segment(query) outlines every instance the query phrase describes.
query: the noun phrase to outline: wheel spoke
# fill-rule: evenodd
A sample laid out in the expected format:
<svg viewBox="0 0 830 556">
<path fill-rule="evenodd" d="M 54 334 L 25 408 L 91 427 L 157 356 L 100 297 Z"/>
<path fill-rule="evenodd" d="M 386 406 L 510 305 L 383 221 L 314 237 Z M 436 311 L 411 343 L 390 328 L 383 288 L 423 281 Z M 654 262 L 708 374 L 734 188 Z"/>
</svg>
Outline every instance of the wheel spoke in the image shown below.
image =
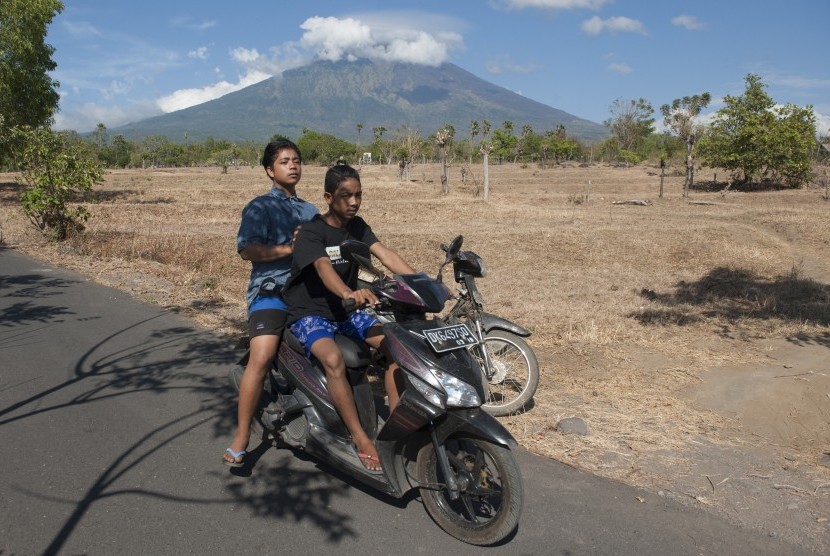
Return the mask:
<svg viewBox="0 0 830 556">
<path fill-rule="evenodd" d="M 474 523 L 479 523 L 479 520 L 468 496 L 462 495 L 460 498 L 462 502 L 465 509 L 466 509 L 471 521 Z"/>
</svg>

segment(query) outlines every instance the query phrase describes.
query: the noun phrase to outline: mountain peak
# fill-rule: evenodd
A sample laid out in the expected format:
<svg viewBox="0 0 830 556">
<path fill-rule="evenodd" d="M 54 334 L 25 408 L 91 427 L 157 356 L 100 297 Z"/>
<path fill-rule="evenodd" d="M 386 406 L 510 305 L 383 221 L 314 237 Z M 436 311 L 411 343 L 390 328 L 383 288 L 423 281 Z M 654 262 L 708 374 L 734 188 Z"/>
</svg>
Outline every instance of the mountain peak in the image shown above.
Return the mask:
<svg viewBox="0 0 830 556">
<path fill-rule="evenodd" d="M 149 135 L 165 135 L 172 140 L 188 135 L 191 139 L 201 140 L 211 136 L 218 139 L 265 141 L 276 133 L 297 138 L 304 127 L 354 141 L 358 138 L 357 123 L 369 130 L 381 126 L 391 130 L 404 126 L 420 129 L 424 135 L 431 134 L 446 123 L 452 123 L 462 137 L 471 120 L 512 121 L 519 127 L 529 123 L 537 133 L 564 125 L 569 135 L 589 142 L 607 136 L 607 130 L 602 126 L 532 100 L 479 78 L 454 64 L 445 62 L 438 66 L 361 59 L 354 61 L 320 61 L 284 72 L 280 75 L 200 105 L 123 126 L 112 131 L 133 139 Z"/>
</svg>

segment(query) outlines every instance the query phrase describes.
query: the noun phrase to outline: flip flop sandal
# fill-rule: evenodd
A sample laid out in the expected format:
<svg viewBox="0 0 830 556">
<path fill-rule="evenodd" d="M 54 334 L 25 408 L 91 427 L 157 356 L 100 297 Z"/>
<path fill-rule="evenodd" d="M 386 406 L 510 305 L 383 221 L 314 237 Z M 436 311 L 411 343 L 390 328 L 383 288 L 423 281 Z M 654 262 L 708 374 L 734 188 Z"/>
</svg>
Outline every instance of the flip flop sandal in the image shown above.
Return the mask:
<svg viewBox="0 0 830 556">
<path fill-rule="evenodd" d="M 224 464 L 230 467 L 234 468 L 238 468 L 244 466 L 244 458 L 247 453 L 245 449 L 238 452 L 234 452 L 231 448 L 227 448 L 225 453 L 230 454 L 233 459 L 229 460 L 223 456 L 222 460 Z"/>
<path fill-rule="evenodd" d="M 380 460 L 376 457 L 369 454 L 364 453 L 356 451 L 356 455 L 366 471 L 371 474 L 376 475 L 382 475 L 383 471 L 382 467 L 379 469 L 373 469 L 368 466 L 366 462 L 378 462 L 380 465 Z"/>
</svg>

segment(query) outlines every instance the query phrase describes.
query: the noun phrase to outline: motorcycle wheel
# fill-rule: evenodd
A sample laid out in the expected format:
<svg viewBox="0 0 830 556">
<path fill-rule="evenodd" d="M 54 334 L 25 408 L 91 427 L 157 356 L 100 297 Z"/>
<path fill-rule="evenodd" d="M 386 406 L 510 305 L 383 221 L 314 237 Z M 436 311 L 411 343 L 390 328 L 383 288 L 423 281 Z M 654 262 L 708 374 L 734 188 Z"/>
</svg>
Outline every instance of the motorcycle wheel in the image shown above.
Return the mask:
<svg viewBox="0 0 830 556">
<path fill-rule="evenodd" d="M 492 330 L 486 334 L 482 344 L 472 347 L 470 351 L 483 369 L 488 398 L 482 406 L 490 415 L 503 416 L 520 411 L 533 397 L 538 386 L 540 374 L 538 361 L 533 351 L 524 339 L 512 333 L 501 330 Z M 491 368 L 486 368 L 485 359 L 481 350 L 487 350 Z"/>
<path fill-rule="evenodd" d="M 425 508 L 437 525 L 454 537 L 466 543 L 482 546 L 497 543 L 509 535 L 517 527 L 523 504 L 523 490 L 520 472 L 513 456 L 509 449 L 487 441 L 462 435 L 453 435 L 444 444 L 452 472 L 461 492 L 456 500 L 450 499 L 434 448 L 431 444 L 424 448 L 418 458 L 416 470 L 417 476 L 422 483 L 420 490 Z"/>
</svg>

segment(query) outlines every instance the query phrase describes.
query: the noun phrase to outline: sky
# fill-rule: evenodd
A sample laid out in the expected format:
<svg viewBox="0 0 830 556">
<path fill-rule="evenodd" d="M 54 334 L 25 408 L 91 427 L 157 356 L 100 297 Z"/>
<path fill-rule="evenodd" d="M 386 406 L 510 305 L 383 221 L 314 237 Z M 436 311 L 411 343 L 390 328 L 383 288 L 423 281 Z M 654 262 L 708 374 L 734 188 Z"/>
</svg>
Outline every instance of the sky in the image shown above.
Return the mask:
<svg viewBox="0 0 830 556">
<path fill-rule="evenodd" d="M 101 122 L 109 128 L 196 105 L 318 60 L 384 59 L 432 65 L 451 62 L 479 77 L 544 104 L 600 124 L 609 118 L 612 103 L 643 98 L 650 102 L 660 124 L 660 106 L 682 97 L 709 91 L 713 100 L 704 115 L 723 107 L 723 96 L 743 94 L 746 74 L 759 74 L 776 104 L 813 105 L 820 133 L 830 133 L 830 58 L 827 43 L 830 0 L 518 0 L 320 1 L 236 0 L 232 1 L 194 0 L 64 0 L 65 8 L 52 22 L 45 42 L 55 47 L 53 78 L 59 81 L 60 107 L 54 128 L 87 132 Z"/>
</svg>

